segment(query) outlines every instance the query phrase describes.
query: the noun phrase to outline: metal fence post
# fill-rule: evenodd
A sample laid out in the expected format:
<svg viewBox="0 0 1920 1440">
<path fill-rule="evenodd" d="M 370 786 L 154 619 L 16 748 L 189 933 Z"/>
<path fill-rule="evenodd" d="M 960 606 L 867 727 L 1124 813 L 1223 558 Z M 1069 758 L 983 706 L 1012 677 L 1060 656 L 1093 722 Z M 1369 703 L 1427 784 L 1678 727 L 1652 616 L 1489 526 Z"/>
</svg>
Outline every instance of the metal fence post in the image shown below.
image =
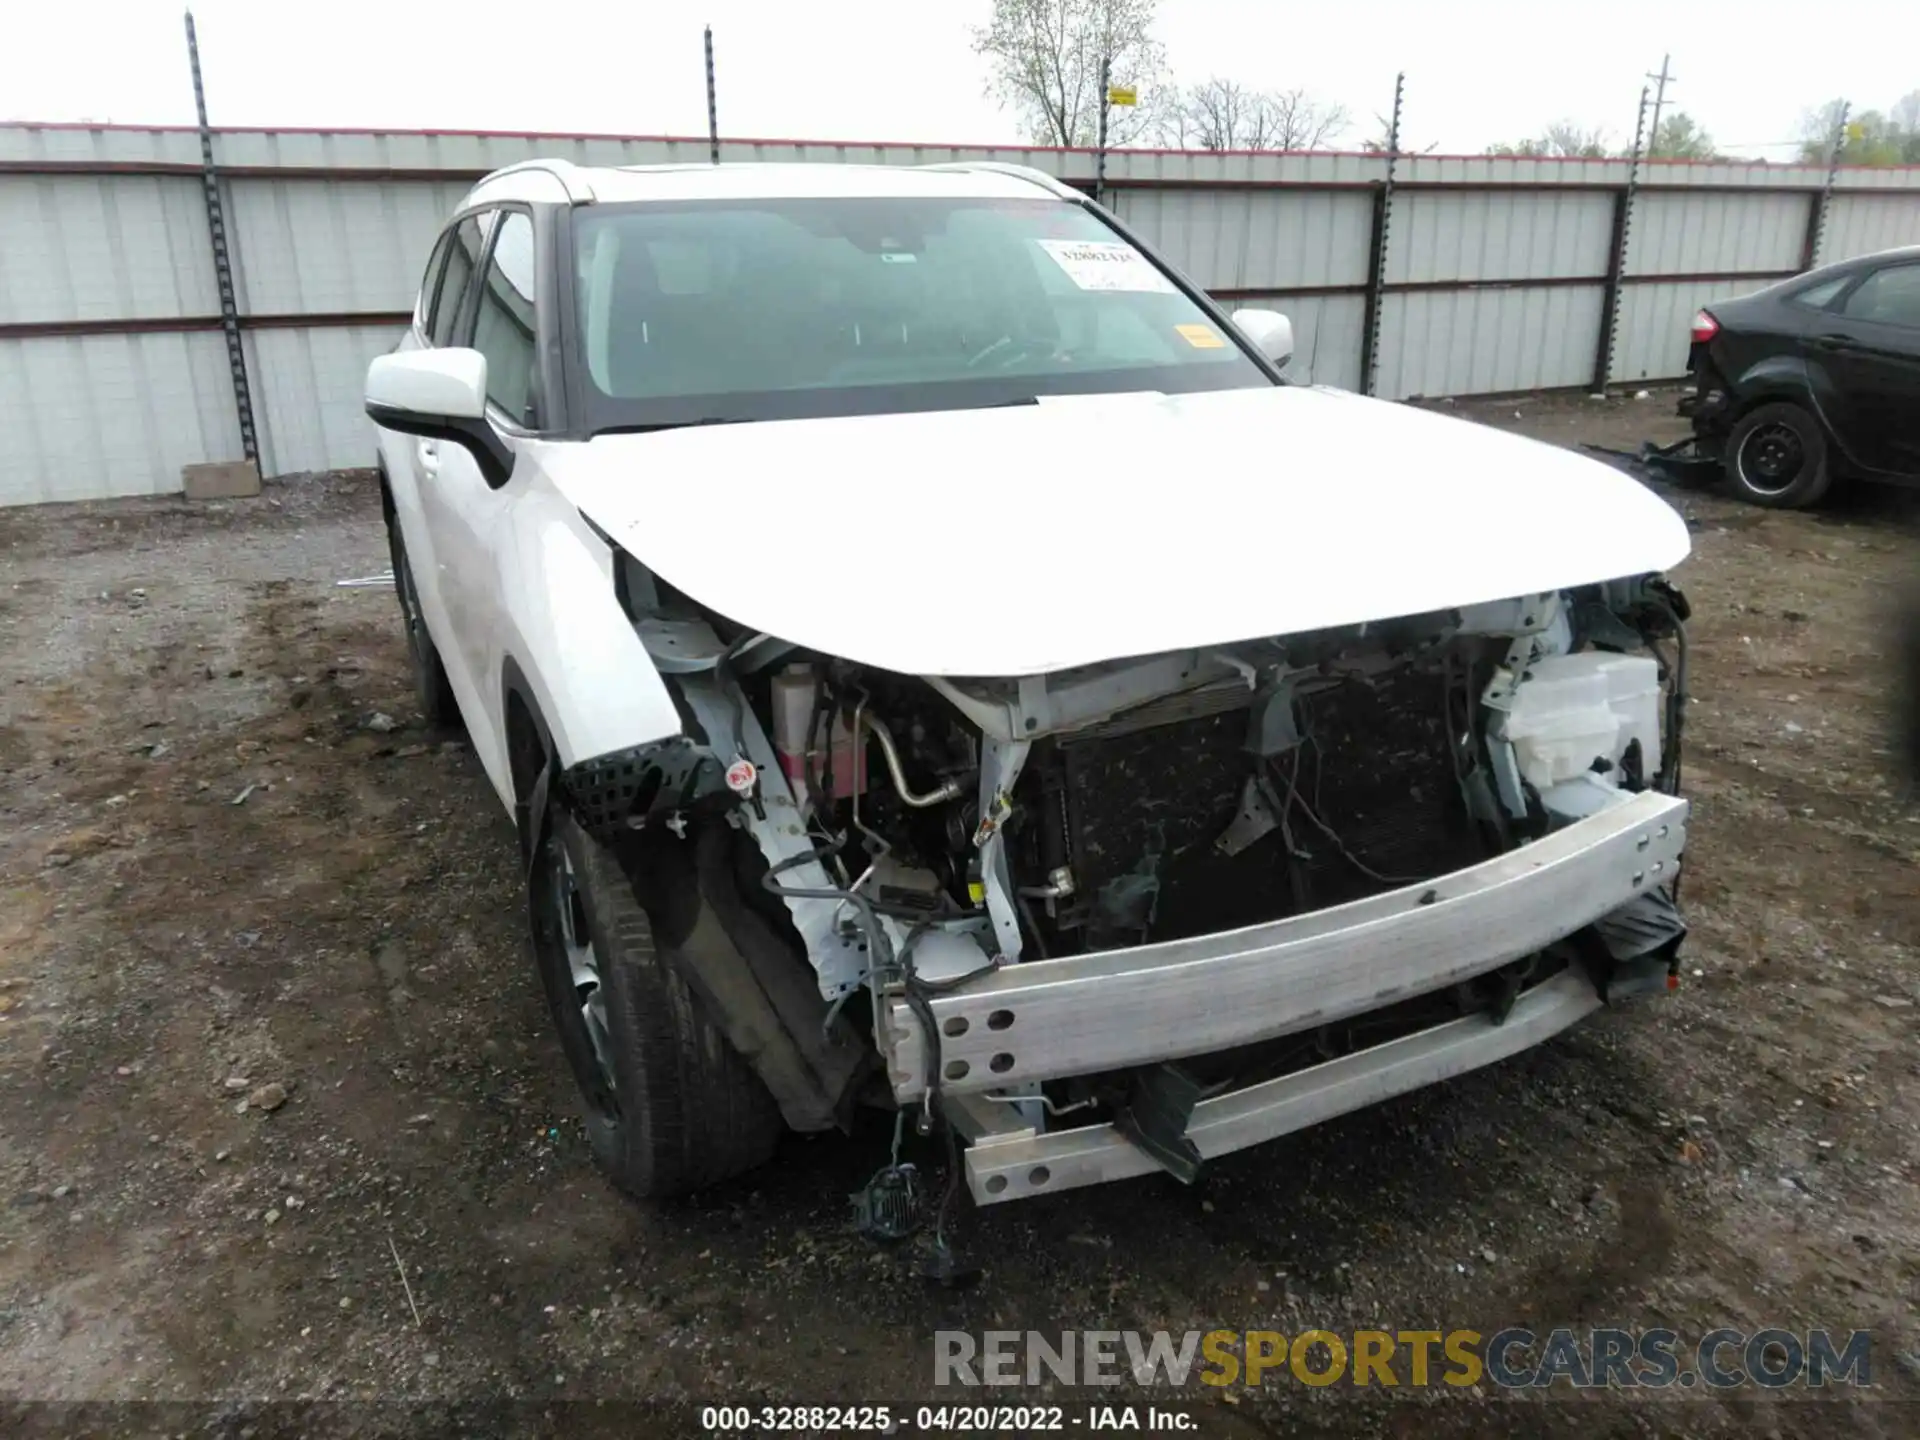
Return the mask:
<svg viewBox="0 0 1920 1440">
<path fill-rule="evenodd" d="M 1846 139 L 1846 129 L 1851 103 L 1844 99 L 1840 103 L 1834 135 L 1829 150 L 1829 161 L 1823 185 L 1812 199 L 1802 251 L 1800 269 L 1805 272 L 1816 267 L 1823 239 L 1831 193 L 1836 183 Z"/>
<path fill-rule="evenodd" d="M 1097 203 L 1104 203 L 1104 187 L 1106 168 L 1109 103 L 1110 67 L 1109 57 L 1103 55 L 1100 67 L 1099 96 L 1099 108 L 1094 198 Z"/>
<path fill-rule="evenodd" d="M 717 104 L 712 26 L 706 26 L 704 33 L 706 91 L 709 122 L 710 160 L 715 166 L 720 163 L 719 139 L 717 124 Z"/>
<path fill-rule="evenodd" d="M 1375 193 L 1363 329 L 1363 346 L 1361 358 L 1361 392 L 1370 396 L 1375 393 L 1379 334 L 1383 304 L 1392 197 L 1400 150 L 1400 128 L 1405 74 L 1401 71 L 1396 77 L 1393 104 L 1387 138 L 1387 172 Z"/>
<path fill-rule="evenodd" d="M 1646 134 L 1648 91 L 1643 85 L 1627 181 L 1615 194 L 1608 263 L 1603 294 L 1603 305 L 1599 320 L 1592 391 L 1597 394 L 1604 393 L 1609 382 L 1617 334 L 1619 308 L 1633 209 Z"/>
<path fill-rule="evenodd" d="M 224 335 L 228 354 L 234 398 L 244 458 L 258 466 L 260 457 L 231 267 L 231 257 L 217 175 L 202 78 L 194 19 L 190 10 L 185 13 L 185 26 L 198 122 L 205 204 Z"/>
</svg>

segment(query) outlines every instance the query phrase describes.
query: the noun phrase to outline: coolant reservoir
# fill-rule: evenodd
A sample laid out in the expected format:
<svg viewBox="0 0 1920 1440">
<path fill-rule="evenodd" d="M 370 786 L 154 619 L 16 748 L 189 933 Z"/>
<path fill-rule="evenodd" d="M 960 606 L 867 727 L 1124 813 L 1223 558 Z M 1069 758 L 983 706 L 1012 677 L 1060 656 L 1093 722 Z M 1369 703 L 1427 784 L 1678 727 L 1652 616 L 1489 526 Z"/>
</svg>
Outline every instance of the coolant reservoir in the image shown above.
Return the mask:
<svg viewBox="0 0 1920 1440">
<path fill-rule="evenodd" d="M 1649 657 L 1591 651 L 1536 659 L 1506 702 L 1505 737 L 1512 744 L 1521 775 L 1539 791 L 1592 770 L 1595 758 L 1617 762 L 1635 738 L 1640 741 L 1643 774 L 1652 776 L 1660 766 L 1660 693 L 1657 661 Z M 1609 783 L 1617 781 L 1617 770 L 1604 772 Z"/>
<path fill-rule="evenodd" d="M 773 741 L 782 769 L 802 806 L 807 805 L 810 789 L 824 778 L 822 755 L 808 752 L 819 682 L 812 665 L 796 664 L 785 667 L 771 682 Z M 845 799 L 866 788 L 864 771 L 845 717 L 837 712 L 829 725 L 822 727 L 831 759 L 831 792 L 835 799 Z"/>
</svg>

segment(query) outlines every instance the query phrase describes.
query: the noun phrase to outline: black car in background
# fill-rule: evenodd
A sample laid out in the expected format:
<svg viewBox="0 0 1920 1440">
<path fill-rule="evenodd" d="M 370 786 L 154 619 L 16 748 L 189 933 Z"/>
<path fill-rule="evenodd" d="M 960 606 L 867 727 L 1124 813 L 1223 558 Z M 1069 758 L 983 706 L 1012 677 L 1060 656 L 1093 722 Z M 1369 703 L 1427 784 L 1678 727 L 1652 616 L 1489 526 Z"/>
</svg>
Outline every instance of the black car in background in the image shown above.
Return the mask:
<svg viewBox="0 0 1920 1440">
<path fill-rule="evenodd" d="M 1681 401 L 1679 413 L 1692 419 L 1698 454 L 1719 461 L 1735 491 L 1756 504 L 1781 508 L 1806 507 L 1819 501 L 1837 479 L 1862 479 L 1920 484 L 1920 245 L 1846 260 L 1738 298 L 1713 302 L 1694 316 L 1688 366 L 1697 388 Z"/>
</svg>

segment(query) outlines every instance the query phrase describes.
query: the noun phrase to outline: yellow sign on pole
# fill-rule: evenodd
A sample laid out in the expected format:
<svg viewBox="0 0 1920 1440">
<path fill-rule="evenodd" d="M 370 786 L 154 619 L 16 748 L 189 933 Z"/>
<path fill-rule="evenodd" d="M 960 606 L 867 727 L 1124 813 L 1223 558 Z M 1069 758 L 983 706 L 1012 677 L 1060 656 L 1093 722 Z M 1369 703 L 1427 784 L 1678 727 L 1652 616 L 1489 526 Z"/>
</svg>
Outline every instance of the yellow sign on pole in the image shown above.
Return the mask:
<svg viewBox="0 0 1920 1440">
<path fill-rule="evenodd" d="M 1135 87 L 1127 86 L 1110 86 L 1107 97 L 1109 104 L 1119 106 L 1133 106 L 1137 104 L 1137 93 Z"/>
</svg>

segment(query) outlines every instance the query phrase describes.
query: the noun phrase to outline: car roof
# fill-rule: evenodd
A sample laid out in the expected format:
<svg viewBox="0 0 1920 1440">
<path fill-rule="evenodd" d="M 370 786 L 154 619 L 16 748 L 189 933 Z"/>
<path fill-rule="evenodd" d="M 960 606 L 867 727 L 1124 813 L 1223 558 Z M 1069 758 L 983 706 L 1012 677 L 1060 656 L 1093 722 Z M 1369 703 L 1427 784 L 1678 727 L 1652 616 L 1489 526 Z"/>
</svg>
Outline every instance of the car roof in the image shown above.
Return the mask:
<svg viewBox="0 0 1920 1440">
<path fill-rule="evenodd" d="M 679 164 L 619 167 L 584 167 L 562 160 L 532 160 L 497 171 L 480 180 L 466 198 L 466 205 L 514 200 L 579 204 L 698 200 L 818 198 L 1067 198 L 1076 194 L 1056 178 L 1026 167 L 985 162 L 916 166 L 831 163 L 771 163 Z"/>
<path fill-rule="evenodd" d="M 1820 277 L 1836 277 L 1890 262 L 1920 261 L 1920 244 L 1850 256 L 1827 264 L 1816 269 L 1791 278 L 1796 282 L 1803 281 L 1817 283 Z"/>
</svg>

